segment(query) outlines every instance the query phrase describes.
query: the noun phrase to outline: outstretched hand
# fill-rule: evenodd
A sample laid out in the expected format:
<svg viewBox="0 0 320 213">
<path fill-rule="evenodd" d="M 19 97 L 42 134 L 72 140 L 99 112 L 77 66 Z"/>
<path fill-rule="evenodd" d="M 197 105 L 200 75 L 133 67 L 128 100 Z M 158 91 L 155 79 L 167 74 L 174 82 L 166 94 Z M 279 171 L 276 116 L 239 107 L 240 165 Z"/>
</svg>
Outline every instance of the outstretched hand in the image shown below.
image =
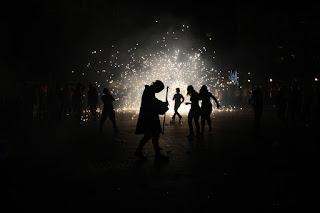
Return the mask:
<svg viewBox="0 0 320 213">
<path fill-rule="evenodd" d="M 187 105 L 191 104 L 191 102 L 186 102 L 185 105 Z"/>
</svg>

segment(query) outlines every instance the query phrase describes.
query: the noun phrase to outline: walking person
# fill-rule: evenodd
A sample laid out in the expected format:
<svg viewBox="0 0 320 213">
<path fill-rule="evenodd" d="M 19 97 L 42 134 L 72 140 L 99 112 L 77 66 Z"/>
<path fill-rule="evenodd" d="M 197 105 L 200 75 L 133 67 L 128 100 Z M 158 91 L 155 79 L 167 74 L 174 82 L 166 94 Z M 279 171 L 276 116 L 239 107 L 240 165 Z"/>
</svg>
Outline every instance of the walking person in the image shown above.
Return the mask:
<svg viewBox="0 0 320 213">
<path fill-rule="evenodd" d="M 217 106 L 218 109 L 220 106 L 216 97 L 210 92 L 208 90 L 206 85 L 203 85 L 200 90 L 199 92 L 200 100 L 202 100 L 201 109 L 201 134 L 204 134 L 205 124 L 206 121 L 209 127 L 209 132 L 212 132 L 212 126 L 211 117 L 212 107 L 211 98 L 214 100 Z"/>
<path fill-rule="evenodd" d="M 147 159 L 147 157 L 143 155 L 142 151 L 146 143 L 151 139 L 152 141 L 155 153 L 155 161 L 162 161 L 167 159 L 168 157 L 160 153 L 161 149 L 158 142 L 160 135 L 162 132 L 160 120 L 158 115 L 163 115 L 168 109 L 168 102 L 163 102 L 159 100 L 155 97 L 155 94 L 161 92 L 164 88 L 164 84 L 159 80 L 157 80 L 150 85 L 145 85 L 145 88 L 142 97 L 139 115 L 136 127 L 135 134 L 143 134 L 143 136 L 139 143 L 139 144 L 134 154 L 138 157 L 143 160 Z"/>
<path fill-rule="evenodd" d="M 172 117 L 173 122 L 175 119 L 176 114 L 179 118 L 179 122 L 181 122 L 182 117 L 179 113 L 178 110 L 180 106 L 184 101 L 184 97 L 183 96 L 180 92 L 180 88 L 176 88 L 176 95 L 175 93 L 172 100 L 176 101 L 175 102 L 174 107 L 174 113 Z"/>
<path fill-rule="evenodd" d="M 96 88 L 90 84 L 89 86 L 88 95 L 88 103 L 90 112 L 92 115 L 95 122 L 97 119 L 97 113 L 96 113 L 98 101 L 98 93 Z"/>
<path fill-rule="evenodd" d="M 100 126 L 99 133 L 102 133 L 103 129 L 103 126 L 107 118 L 108 117 L 109 117 L 112 123 L 114 129 L 114 133 L 118 133 L 118 129 L 116 124 L 115 113 L 113 105 L 113 101 L 115 101 L 115 99 L 109 91 L 108 88 L 104 88 L 103 90 L 103 94 L 101 98 L 101 99 L 104 104 L 100 121 Z"/>
<path fill-rule="evenodd" d="M 83 92 L 85 88 L 84 85 L 79 82 L 80 83 L 77 83 L 76 87 L 73 91 L 72 95 L 72 99 L 73 111 L 75 116 L 77 120 L 81 123 L 81 117 L 83 113 L 82 114 L 83 100 Z"/>
<path fill-rule="evenodd" d="M 260 87 L 261 86 L 257 86 L 255 90 L 254 88 L 251 98 L 249 100 L 249 104 L 251 104 L 253 108 L 254 112 L 254 126 L 255 128 L 259 128 L 263 110 L 263 96 L 262 91 Z"/>
<path fill-rule="evenodd" d="M 63 107 L 63 117 L 65 120 L 67 116 L 72 116 L 73 108 L 72 104 L 73 94 L 73 90 L 70 84 L 66 83 L 64 86 L 63 91 L 62 93 L 64 106 Z"/>
<path fill-rule="evenodd" d="M 194 121 L 196 127 L 196 137 L 200 137 L 200 127 L 199 122 L 200 112 L 199 99 L 199 95 L 194 89 L 192 85 L 189 85 L 187 88 L 187 95 L 191 96 L 190 97 L 190 102 L 186 102 L 185 104 L 187 105 L 191 105 L 190 112 L 189 110 L 188 116 L 188 120 L 189 130 L 190 132 L 188 136 L 186 137 L 193 137 L 195 136 L 194 133 L 193 126 L 192 122 Z"/>
</svg>

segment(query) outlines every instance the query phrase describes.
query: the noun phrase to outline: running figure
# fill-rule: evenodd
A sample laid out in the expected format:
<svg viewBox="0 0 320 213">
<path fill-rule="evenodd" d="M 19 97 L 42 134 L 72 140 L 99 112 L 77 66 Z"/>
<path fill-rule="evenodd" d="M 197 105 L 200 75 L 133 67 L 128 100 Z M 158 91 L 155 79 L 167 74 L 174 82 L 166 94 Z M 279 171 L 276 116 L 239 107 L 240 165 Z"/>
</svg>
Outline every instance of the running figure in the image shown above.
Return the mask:
<svg viewBox="0 0 320 213">
<path fill-rule="evenodd" d="M 197 133 L 196 137 L 200 137 L 200 127 L 199 122 L 200 112 L 199 99 L 199 95 L 194 89 L 192 85 L 189 85 L 187 88 L 187 95 L 191 96 L 190 97 L 190 101 L 192 102 L 188 102 L 184 103 L 187 105 L 191 104 L 191 106 L 190 110 L 188 114 L 188 122 L 190 133 L 187 137 L 194 137 L 194 134 L 192 121 L 194 120 L 194 121 L 196 128 L 196 133 Z"/>
<path fill-rule="evenodd" d="M 207 121 L 209 128 L 209 132 L 212 132 L 212 125 L 210 115 L 211 117 L 212 107 L 211 98 L 214 100 L 217 105 L 217 108 L 221 107 L 220 106 L 217 99 L 216 98 L 211 92 L 209 92 L 206 85 L 203 85 L 200 90 L 199 94 L 200 96 L 200 100 L 202 100 L 201 111 L 201 134 L 205 133 L 204 132 L 205 126 L 205 122 Z"/>
<path fill-rule="evenodd" d="M 174 113 L 172 117 L 173 122 L 175 119 L 176 114 L 179 118 L 179 122 L 181 122 L 182 116 L 179 114 L 178 109 L 183 102 L 184 102 L 184 98 L 182 94 L 180 92 L 180 88 L 176 88 L 176 94 L 174 95 L 172 100 L 176 101 L 175 102 L 174 109 Z"/>
<path fill-rule="evenodd" d="M 102 133 L 104 123 L 109 115 L 109 117 L 113 125 L 114 131 L 114 133 L 118 133 L 118 129 L 116 124 L 114 107 L 113 106 L 113 101 L 115 101 L 114 97 L 112 95 L 107 88 L 104 88 L 103 90 L 103 94 L 101 98 L 101 99 L 104 104 L 102 114 L 100 121 L 100 128 L 99 133 Z"/>
</svg>

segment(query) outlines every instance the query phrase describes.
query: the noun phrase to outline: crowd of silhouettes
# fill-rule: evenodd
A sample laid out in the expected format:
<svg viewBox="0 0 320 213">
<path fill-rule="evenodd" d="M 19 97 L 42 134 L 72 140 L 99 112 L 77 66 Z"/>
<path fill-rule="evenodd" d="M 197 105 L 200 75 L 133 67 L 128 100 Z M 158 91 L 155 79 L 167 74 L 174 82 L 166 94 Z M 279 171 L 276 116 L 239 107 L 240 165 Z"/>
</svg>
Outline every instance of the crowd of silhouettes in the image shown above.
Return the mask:
<svg viewBox="0 0 320 213">
<path fill-rule="evenodd" d="M 207 86 L 205 85 L 202 86 L 199 92 L 195 91 L 194 87 L 190 84 L 187 88 L 187 93 L 190 97 L 190 102 L 186 102 L 186 105 L 191 105 L 188 115 L 189 134 L 188 137 L 193 137 L 195 136 L 198 138 L 205 133 L 205 123 L 207 122 L 209 128 L 209 132 L 212 132 L 212 123 L 211 119 L 212 107 L 211 98 L 214 100 L 218 108 L 220 107 L 219 103 L 216 97 L 210 92 L 208 90 Z M 193 124 L 193 122 L 196 128 L 196 135 L 194 133 Z M 200 130 L 199 118 L 201 118 L 201 128 Z M 201 102 L 201 107 L 199 104 L 200 100 Z"/>
<path fill-rule="evenodd" d="M 97 110 L 99 103 L 99 94 L 96 87 L 90 84 L 87 91 L 85 86 L 81 82 L 75 83 L 70 83 L 58 84 L 55 86 L 48 86 L 48 84 L 40 84 L 30 82 L 32 83 L 25 83 L 20 94 L 17 101 L 21 107 L 23 116 L 28 120 L 62 120 L 70 118 L 74 118 L 80 120 L 84 110 L 88 107 L 93 118 L 93 120 L 97 120 Z"/>
<path fill-rule="evenodd" d="M 99 126 L 99 132 L 102 134 L 107 117 L 109 118 L 113 126 L 114 133 L 118 133 L 118 129 L 116 119 L 113 103 L 115 99 L 108 88 L 103 88 L 101 96 L 94 84 L 89 84 L 88 89 L 80 82 L 78 83 L 70 83 L 60 84 L 54 87 L 50 87 L 46 84 L 23 84 L 21 91 L 17 92 L 18 106 L 21 110 L 17 117 L 26 123 L 33 119 L 37 119 L 62 120 L 70 118 L 74 118 L 80 123 L 83 111 L 88 107 L 93 120 L 96 121 L 100 115 L 96 112 L 99 104 L 103 105 Z M 253 111 L 253 128 L 260 128 L 265 103 L 272 103 L 276 110 L 276 114 L 286 128 L 306 126 L 319 125 L 319 116 L 318 109 L 320 101 L 319 92 L 319 85 L 314 83 L 306 82 L 290 81 L 292 82 L 280 84 L 275 88 L 270 89 L 270 95 L 265 91 L 261 85 L 257 85 L 251 92 L 251 95 L 246 104 L 252 107 Z M 141 159 L 147 159 L 143 154 L 143 149 L 146 143 L 151 139 L 155 153 L 155 160 L 159 161 L 168 159 L 161 152 L 161 148 L 159 145 L 159 138 L 162 131 L 159 115 L 164 115 L 168 110 L 168 100 L 164 102 L 156 98 L 155 94 L 161 92 L 164 88 L 163 81 L 157 80 L 150 85 L 145 85 L 142 96 L 139 114 L 134 134 L 143 135 L 135 152 L 135 156 Z M 207 86 L 203 84 L 198 93 L 191 84 L 187 88 L 186 95 L 190 97 L 190 101 L 185 103 L 185 98 L 180 92 L 180 88 L 175 88 L 176 92 L 171 99 L 174 101 L 174 112 L 171 118 L 175 121 L 176 115 L 181 123 L 182 116 L 178 111 L 182 103 L 190 106 L 187 118 L 187 122 L 189 129 L 189 133 L 188 137 L 201 137 L 205 132 L 205 126 L 208 125 L 208 131 L 213 132 L 211 117 L 213 106 L 211 99 L 215 102 L 217 109 L 221 107 L 216 97 L 209 91 Z M 198 122 L 201 117 L 201 123 Z"/>
</svg>

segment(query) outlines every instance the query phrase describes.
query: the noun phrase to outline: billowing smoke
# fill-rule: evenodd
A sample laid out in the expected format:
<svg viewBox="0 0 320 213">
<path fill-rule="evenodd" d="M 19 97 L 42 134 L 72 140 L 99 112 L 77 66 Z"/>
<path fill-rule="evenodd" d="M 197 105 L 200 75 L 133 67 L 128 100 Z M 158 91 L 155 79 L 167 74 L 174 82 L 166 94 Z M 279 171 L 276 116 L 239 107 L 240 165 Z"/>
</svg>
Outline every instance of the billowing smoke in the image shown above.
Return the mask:
<svg viewBox="0 0 320 213">
<path fill-rule="evenodd" d="M 102 47 L 91 52 L 91 56 L 84 70 L 81 75 L 91 79 L 89 80 L 94 82 L 100 91 L 106 86 L 118 100 L 115 104 L 115 108 L 137 110 L 140 106 L 141 96 L 145 85 L 149 85 L 156 80 L 161 80 L 165 85 L 169 87 L 168 94 L 168 99 L 171 111 L 174 105 L 172 99 L 176 88 L 180 88 L 181 94 L 185 96 L 185 100 L 189 102 L 189 97 L 186 96 L 186 89 L 188 85 L 193 85 L 196 90 L 199 90 L 202 85 L 206 84 L 210 89 L 219 85 L 219 73 L 213 66 L 215 52 L 210 44 L 212 37 L 203 35 L 199 36 L 188 24 L 179 23 L 175 25 L 166 25 L 155 19 L 154 26 L 147 29 L 141 30 L 139 34 L 131 35 L 112 44 L 106 47 Z M 165 89 L 156 96 L 165 102 L 166 89 Z M 182 105 L 180 111 L 186 111 L 191 107 Z"/>
</svg>

